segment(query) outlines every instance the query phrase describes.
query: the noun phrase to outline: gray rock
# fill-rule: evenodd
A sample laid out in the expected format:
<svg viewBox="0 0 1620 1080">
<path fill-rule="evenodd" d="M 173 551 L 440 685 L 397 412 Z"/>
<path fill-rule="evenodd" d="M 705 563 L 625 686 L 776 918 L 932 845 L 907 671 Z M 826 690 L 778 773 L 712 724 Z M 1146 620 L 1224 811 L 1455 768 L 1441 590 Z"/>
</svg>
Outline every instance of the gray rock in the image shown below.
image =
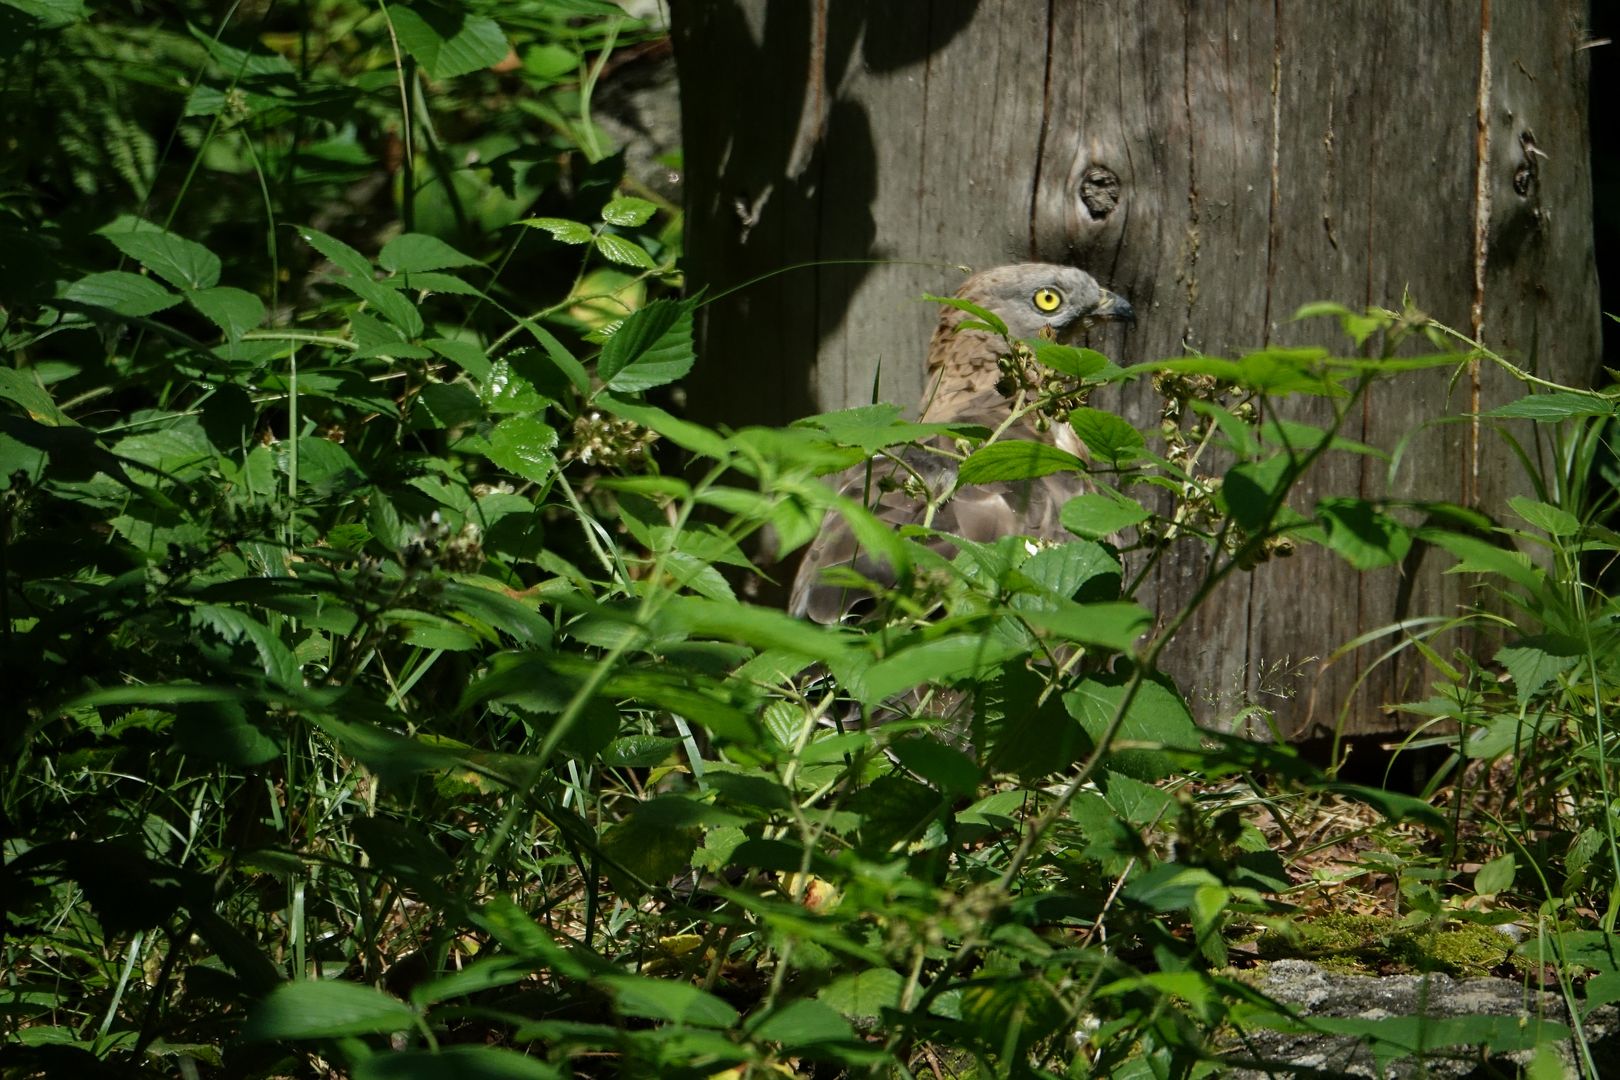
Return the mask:
<svg viewBox="0 0 1620 1080">
<path fill-rule="evenodd" d="M 1554 1048 L 1563 1062 L 1566 1076 L 1620 1077 L 1620 1012 L 1611 1004 L 1581 1016 L 1581 1031 L 1590 1050 L 1590 1071 L 1573 1037 L 1569 1014 L 1561 995 L 1528 988 L 1518 982 L 1493 978 L 1455 979 L 1442 974 L 1371 977 L 1332 972 L 1304 960 L 1282 960 L 1269 965 L 1258 989 L 1305 1020 L 1299 1024 L 1277 1024 L 1292 1030 L 1247 1029 L 1224 1049 L 1233 1070 L 1222 1075 L 1245 1080 L 1273 1077 L 1513 1077 L 1532 1059 L 1537 1040 Z M 1497 1053 L 1482 1047 L 1481 1023 L 1457 1025 L 1451 1018 L 1493 1018 L 1502 1018 L 1494 1029 Z M 1468 1032 L 1457 1045 L 1448 1045 L 1448 1028 Z M 1313 1019 L 1325 1030 L 1308 1030 Z"/>
</svg>

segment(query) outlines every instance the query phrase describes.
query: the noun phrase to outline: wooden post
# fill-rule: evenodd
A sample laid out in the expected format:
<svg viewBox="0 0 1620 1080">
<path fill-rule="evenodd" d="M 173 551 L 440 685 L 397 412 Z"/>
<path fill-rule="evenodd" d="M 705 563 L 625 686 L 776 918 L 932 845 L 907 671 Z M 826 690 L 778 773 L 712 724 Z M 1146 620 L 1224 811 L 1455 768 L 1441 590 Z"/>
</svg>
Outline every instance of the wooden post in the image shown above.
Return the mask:
<svg viewBox="0 0 1620 1080">
<path fill-rule="evenodd" d="M 1583 4 L 1577 0 L 1448 0 L 1351 4 L 988 0 L 676 0 L 671 9 L 682 88 L 691 280 L 718 289 L 807 261 L 709 307 L 688 400 L 694 414 L 726 424 L 775 423 L 868 400 L 880 364 L 879 396 L 907 405 L 916 400 L 934 310 L 916 297 L 955 288 L 958 264 L 984 266 L 1029 259 L 1075 263 L 1135 303 L 1138 325 L 1100 330 L 1090 343 L 1121 363 L 1198 353 L 1232 356 L 1269 344 L 1343 344 L 1328 323 L 1290 321 L 1300 304 L 1320 300 L 1399 307 L 1403 297 L 1547 377 L 1580 384 L 1597 373 L 1599 317 L 1592 245 Z M 1359 633 L 1413 616 L 1454 613 L 1468 598 L 1437 552 L 1413 556 L 1406 567 L 1363 574 L 1310 549 L 1235 579 L 1178 638 L 1167 664 L 1209 721 L 1229 716 L 1246 700 L 1274 708 L 1291 737 L 1324 732 L 1379 650 L 1369 648 L 1322 671 L 1319 660 Z M 1320 494 L 1445 498 L 1496 513 L 1527 484 L 1491 424 L 1466 418 L 1520 391 L 1493 370 L 1457 380 L 1438 372 L 1378 387 L 1345 436 L 1402 453 L 1392 475 L 1377 459 L 1332 454 L 1293 504 L 1306 513 Z M 1376 666 L 1355 697 L 1346 733 L 1390 732 L 1399 726 L 1380 706 L 1426 695 L 1416 660 Z M 1190 594 L 1207 556 L 1184 544 L 1141 597 L 1167 613 Z M 1135 386 L 1119 404 L 1136 425 L 1156 427 L 1160 404 L 1148 386 Z M 1287 403 L 1299 420 L 1321 419 L 1318 403 Z"/>
</svg>

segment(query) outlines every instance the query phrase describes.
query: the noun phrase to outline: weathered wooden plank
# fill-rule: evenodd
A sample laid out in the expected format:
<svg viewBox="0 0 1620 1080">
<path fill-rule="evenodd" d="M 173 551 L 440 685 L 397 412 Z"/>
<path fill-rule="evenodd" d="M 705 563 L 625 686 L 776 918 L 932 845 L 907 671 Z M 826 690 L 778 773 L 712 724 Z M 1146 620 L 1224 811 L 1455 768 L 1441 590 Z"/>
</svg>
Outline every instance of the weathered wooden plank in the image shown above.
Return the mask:
<svg viewBox="0 0 1620 1080">
<path fill-rule="evenodd" d="M 721 288 L 800 261 L 877 258 L 903 262 L 794 271 L 711 306 L 690 404 L 697 414 L 729 423 L 775 422 L 868 399 L 880 361 L 882 398 L 915 401 L 932 313 L 914 297 L 954 287 L 953 263 L 981 266 L 1028 258 L 1075 262 L 1134 300 L 1138 326 L 1100 331 L 1091 343 L 1121 361 L 1332 340 L 1332 326 L 1291 322 L 1298 305 L 1319 299 L 1397 307 L 1407 292 L 1427 311 L 1569 382 L 1594 373 L 1598 342 L 1579 3 L 1484 0 L 1409 4 L 1095 3 L 689 0 L 672 6 L 682 75 L 692 279 Z M 1365 631 L 1417 614 L 1449 614 L 1467 598 L 1433 555 L 1365 576 L 1311 551 L 1231 579 L 1171 652 L 1170 666 L 1212 720 L 1251 700 L 1277 709 L 1286 730 L 1320 730 L 1359 682 L 1349 731 L 1391 730 L 1378 707 L 1422 693 L 1420 664 L 1372 664 L 1377 648 L 1291 678 L 1284 673 Z M 1461 415 L 1517 391 L 1498 373 L 1433 374 L 1375 389 L 1343 434 L 1403 452 L 1393 470 L 1374 460 L 1332 454 L 1296 503 L 1306 511 L 1321 494 L 1441 498 L 1498 508 L 1522 486 L 1498 438 Z M 1208 557 L 1186 545 L 1160 565 L 1146 596 L 1168 614 L 1195 589 Z M 1117 403 L 1136 424 L 1156 428 L 1162 401 L 1143 385 Z M 1288 401 L 1289 416 L 1323 421 L 1323 402 Z"/>
</svg>

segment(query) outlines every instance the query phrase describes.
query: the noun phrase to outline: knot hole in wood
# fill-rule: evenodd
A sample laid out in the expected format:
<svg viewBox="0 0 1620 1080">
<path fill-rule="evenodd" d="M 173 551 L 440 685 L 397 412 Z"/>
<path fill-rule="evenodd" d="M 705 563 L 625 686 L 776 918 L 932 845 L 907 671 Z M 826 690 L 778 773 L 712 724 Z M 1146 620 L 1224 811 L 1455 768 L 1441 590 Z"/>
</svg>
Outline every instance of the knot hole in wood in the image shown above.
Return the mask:
<svg viewBox="0 0 1620 1080">
<path fill-rule="evenodd" d="M 1079 196 L 1091 219 L 1100 222 L 1111 215 L 1118 203 L 1121 186 L 1119 177 L 1105 166 L 1093 164 L 1085 169 L 1081 178 Z"/>
</svg>

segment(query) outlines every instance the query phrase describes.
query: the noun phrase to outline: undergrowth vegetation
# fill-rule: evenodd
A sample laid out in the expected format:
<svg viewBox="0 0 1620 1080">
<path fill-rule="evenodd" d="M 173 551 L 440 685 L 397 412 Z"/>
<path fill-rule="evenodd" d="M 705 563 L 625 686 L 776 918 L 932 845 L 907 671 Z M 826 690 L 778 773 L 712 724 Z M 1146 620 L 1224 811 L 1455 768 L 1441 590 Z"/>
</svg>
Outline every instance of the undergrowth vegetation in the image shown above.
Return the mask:
<svg viewBox="0 0 1620 1080">
<path fill-rule="evenodd" d="M 1611 395 L 1543 385 L 1417 313 L 1313 307 L 1329 347 L 1117 366 L 1094 352 L 1041 341 L 1006 344 L 1073 395 L 1148 378 L 1165 394 L 1167 427 L 1146 434 L 1090 403 L 1069 414 L 1091 460 L 971 427 L 914 424 L 883 404 L 826 414 L 783 429 L 716 430 L 681 419 L 667 392 L 693 365 L 693 297 L 681 298 L 679 212 L 633 176 L 592 116 L 592 92 L 618 49 L 657 35 L 598 0 L 373 6 L 322 0 L 220 24 L 83 12 L 74 3 L 8 2 L 4 22 L 0 549 L 5 825 L 4 1075 L 461 1077 L 863 1075 L 1185 1076 L 1220 1072 L 1251 1030 L 1295 1024 L 1245 978 L 1254 941 L 1307 943 L 1302 920 L 1375 893 L 1418 967 L 1466 971 L 1422 946 L 1456 925 L 1520 925 L 1496 967 L 1559 980 L 1572 1022 L 1462 1023 L 1443 1042 L 1541 1055 L 1572 1035 L 1594 1075 L 1581 1018 L 1619 995 L 1615 603 L 1597 584 L 1615 554 Z M 1397 566 L 1414 543 L 1436 545 L 1481 582 L 1479 608 L 1381 635 L 1428 658 L 1435 677 L 1410 741 L 1452 751 L 1434 790 L 1411 796 L 1343 783 L 1278 746 L 1203 731 L 1156 661 L 1194 609 L 1229 577 L 1313 543 L 1369 571 Z M 1519 446 L 1536 487 L 1502 524 L 1461 506 L 1296 495 L 1324 454 L 1381 455 L 1338 434 L 1375 380 L 1463 364 L 1495 364 L 1525 379 L 1527 394 L 1487 418 Z M 1085 469 L 1097 488 L 1064 508 L 1071 542 L 976 544 L 887 528 L 820 478 L 941 432 L 953 437 L 963 485 Z M 738 599 L 762 532 L 791 553 L 834 513 L 896 572 L 866 622 L 826 628 Z M 1150 568 L 1190 543 L 1218 553 L 1187 610 L 1150 612 L 1136 595 Z M 1324 868 L 1302 828 L 1323 804 L 1360 807 L 1361 854 Z M 1360 1033 L 1389 1061 L 1440 1045 L 1404 1026 Z M 1316 427 L 1285 418 L 1300 397 L 1326 402 L 1335 420 Z M 1465 626 L 1502 645 L 1476 657 L 1455 647 Z"/>
</svg>

